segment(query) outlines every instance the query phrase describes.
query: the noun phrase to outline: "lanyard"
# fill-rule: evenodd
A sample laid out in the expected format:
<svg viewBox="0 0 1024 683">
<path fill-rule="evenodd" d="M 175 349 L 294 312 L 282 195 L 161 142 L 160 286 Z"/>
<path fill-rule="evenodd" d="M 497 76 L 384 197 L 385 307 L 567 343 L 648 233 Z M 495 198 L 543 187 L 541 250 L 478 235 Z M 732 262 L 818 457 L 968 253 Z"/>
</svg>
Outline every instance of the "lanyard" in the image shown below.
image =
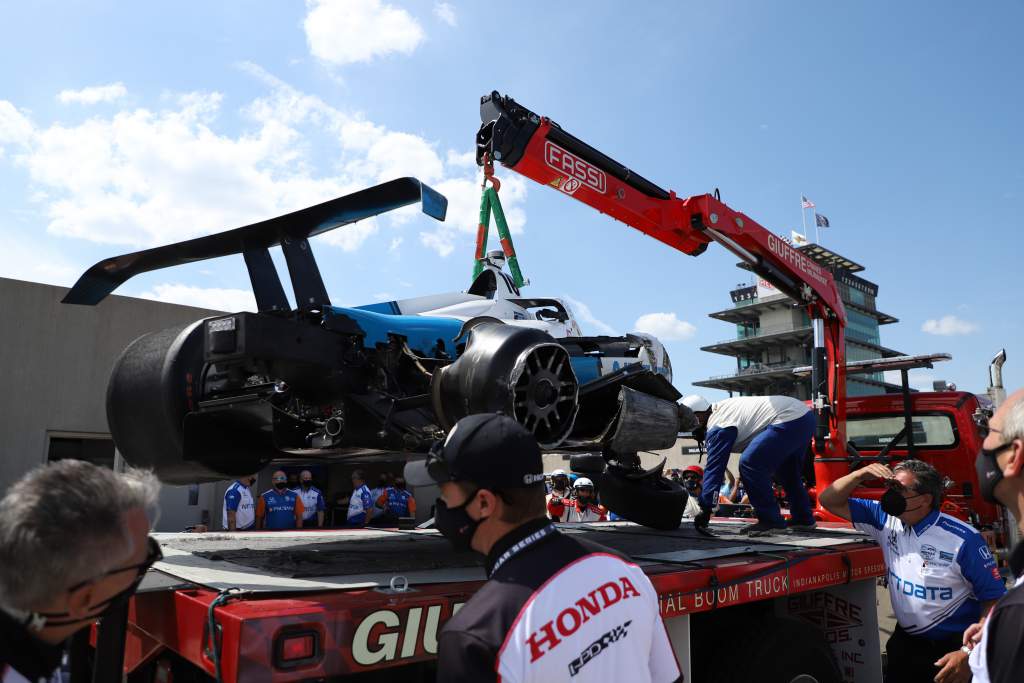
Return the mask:
<svg viewBox="0 0 1024 683">
<path fill-rule="evenodd" d="M 552 523 L 548 525 L 529 535 L 516 543 L 503 553 L 495 562 L 491 570 L 489 575 L 493 576 L 504 563 L 527 548 L 553 533 L 557 530 Z"/>
</svg>

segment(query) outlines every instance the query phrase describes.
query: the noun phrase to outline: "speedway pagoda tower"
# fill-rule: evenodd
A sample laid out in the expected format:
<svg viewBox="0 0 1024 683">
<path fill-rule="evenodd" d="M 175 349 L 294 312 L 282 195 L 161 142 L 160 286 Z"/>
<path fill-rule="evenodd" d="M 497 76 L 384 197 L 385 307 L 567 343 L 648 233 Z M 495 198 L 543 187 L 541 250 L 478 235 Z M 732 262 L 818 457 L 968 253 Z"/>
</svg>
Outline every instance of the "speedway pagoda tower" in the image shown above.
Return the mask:
<svg viewBox="0 0 1024 683">
<path fill-rule="evenodd" d="M 810 378 L 794 376 L 793 368 L 811 365 L 812 329 L 806 312 L 790 298 L 755 276 L 753 284 L 741 284 L 731 291 L 732 308 L 710 313 L 709 317 L 736 325 L 736 337 L 702 347 L 703 351 L 731 356 L 736 359 L 736 372 L 693 382 L 696 386 L 719 389 L 734 395 L 786 395 L 805 400 L 810 397 Z M 878 285 L 855 274 L 864 271 L 863 266 L 815 243 L 809 243 L 796 248 L 831 271 L 836 280 L 849 320 L 845 333 L 847 362 L 900 356 L 904 353 L 881 345 L 879 327 L 898 322 L 897 318 L 876 309 Z M 849 376 L 846 389 L 850 396 L 887 393 L 901 390 L 899 386 L 885 382 L 881 373 Z"/>
</svg>

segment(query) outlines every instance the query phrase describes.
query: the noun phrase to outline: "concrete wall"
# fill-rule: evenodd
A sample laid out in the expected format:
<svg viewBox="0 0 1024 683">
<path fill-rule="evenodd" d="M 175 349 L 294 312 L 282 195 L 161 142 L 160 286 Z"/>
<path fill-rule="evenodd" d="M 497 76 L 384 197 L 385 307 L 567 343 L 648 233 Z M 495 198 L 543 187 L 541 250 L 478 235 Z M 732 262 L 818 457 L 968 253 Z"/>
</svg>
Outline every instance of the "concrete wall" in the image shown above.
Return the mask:
<svg viewBox="0 0 1024 683">
<path fill-rule="evenodd" d="M 46 462 L 50 435 L 63 433 L 76 436 L 110 438 L 105 409 L 105 395 L 112 364 L 126 345 L 143 334 L 219 313 L 209 310 L 112 295 L 95 307 L 60 304 L 67 288 L 0 278 L 0 336 L 3 346 L 0 369 L 4 390 L 0 395 L 0 491 L 5 489 L 32 468 Z M 188 487 L 165 487 L 160 530 L 178 530 L 187 523 L 198 522 L 202 510 L 213 504 L 213 485 L 200 486 L 199 505 L 188 506 Z"/>
</svg>

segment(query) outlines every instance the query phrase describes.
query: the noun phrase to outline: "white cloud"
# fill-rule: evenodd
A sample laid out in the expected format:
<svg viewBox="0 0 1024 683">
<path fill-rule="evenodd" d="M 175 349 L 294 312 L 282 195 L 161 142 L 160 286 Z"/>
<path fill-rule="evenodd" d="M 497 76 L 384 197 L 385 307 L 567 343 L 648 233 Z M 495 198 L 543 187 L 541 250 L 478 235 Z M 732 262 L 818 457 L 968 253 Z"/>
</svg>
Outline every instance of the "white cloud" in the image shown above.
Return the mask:
<svg viewBox="0 0 1024 683">
<path fill-rule="evenodd" d="M 6 240 L 3 249 L 0 249 L 0 277 L 65 286 L 71 286 L 85 269 L 83 265 L 77 264 L 65 258 L 62 254 L 33 243 L 24 243 L 13 240 Z M 16 228 L 8 226 L 0 230 L 0 234 L 16 234 L 16 231 L 24 233 L 24 228 Z"/>
<path fill-rule="evenodd" d="M 79 90 L 62 90 L 56 98 L 62 103 L 73 103 L 91 105 L 103 102 L 111 102 L 127 95 L 127 90 L 123 83 L 118 82 L 112 84 L 86 87 Z"/>
<path fill-rule="evenodd" d="M 33 132 L 33 125 L 29 118 L 17 110 L 12 103 L 0 99 L 0 152 L 4 145 L 30 145 Z"/>
<path fill-rule="evenodd" d="M 304 28 L 311 53 L 320 60 L 336 65 L 365 62 L 393 53 L 411 54 L 424 39 L 424 31 L 415 18 L 406 11 L 377 0 L 307 0 L 308 13 L 304 22 Z"/>
<path fill-rule="evenodd" d="M 196 307 L 228 312 L 247 311 L 257 311 L 257 306 L 253 293 L 246 289 L 214 288 L 205 288 L 176 283 L 156 284 L 152 289 L 137 295 L 141 298 Z"/>
<path fill-rule="evenodd" d="M 474 237 L 478 228 L 481 191 L 478 178 L 472 175 L 460 176 L 438 182 L 434 187 L 448 198 L 448 208 L 446 220 L 443 224 L 435 224 L 433 231 L 420 233 L 421 243 L 443 256 L 451 254 L 457 246 L 466 250 L 466 254 L 471 254 L 475 243 Z M 527 218 L 521 205 L 527 195 L 527 185 L 521 177 L 509 175 L 501 178 L 500 200 L 512 235 L 519 235 L 523 233 Z M 496 238 L 496 229 L 492 220 L 490 235 Z"/>
<path fill-rule="evenodd" d="M 922 326 L 922 331 L 929 334 L 944 336 L 966 335 L 977 331 L 980 327 L 975 323 L 963 320 L 954 315 L 947 315 L 937 319 L 930 319 L 925 321 Z"/>
<path fill-rule="evenodd" d="M 476 159 L 474 151 L 459 153 L 453 150 L 449 150 L 447 154 L 447 164 L 450 166 L 459 167 L 463 167 L 472 169 L 476 169 Z"/>
<path fill-rule="evenodd" d="M 562 294 L 562 297 L 569 305 L 577 321 L 578 321 L 586 334 L 590 329 L 596 330 L 599 334 L 616 336 L 618 334 L 614 328 L 594 316 L 589 307 L 584 303 L 567 295 Z"/>
<path fill-rule="evenodd" d="M 392 238 L 389 247 L 389 251 L 393 252 L 398 251 L 404 240 L 402 236 Z"/>
<path fill-rule="evenodd" d="M 650 333 L 663 341 L 681 341 L 691 339 L 696 332 L 696 328 L 693 324 L 678 319 L 675 313 L 663 313 L 659 312 L 641 315 L 634 324 L 634 330 Z"/>
<path fill-rule="evenodd" d="M 369 238 L 377 233 L 379 229 L 377 219 L 371 218 L 352 224 L 343 226 L 323 234 L 316 239 L 331 245 L 339 247 L 344 251 L 351 252 L 358 250 L 365 242 Z"/>
<path fill-rule="evenodd" d="M 476 227 L 480 193 L 475 166 L 460 155 L 441 157 L 434 142 L 371 122 L 356 112 L 342 111 L 281 81 L 255 64 L 243 63 L 240 68 L 267 86 L 267 93 L 242 105 L 243 131 L 232 135 L 219 131 L 224 99 L 220 93 L 191 93 L 170 101 L 163 109 L 125 109 L 77 123 L 40 125 L 6 101 L 0 100 L 0 147 L 10 143 L 12 153 L 2 159 L 26 170 L 31 182 L 27 195 L 47 219 L 48 233 L 100 243 L 150 247 L 237 227 L 309 206 L 394 178 L 411 175 L 431 184 L 450 199 L 447 223 L 421 218 L 416 206 L 388 214 L 386 219 L 367 220 L 329 232 L 317 239 L 350 252 L 358 249 L 388 227 L 410 221 L 424 221 L 420 241 L 443 257 L 463 245 L 470 251 Z M 507 178 L 501 194 L 513 232 L 519 233 L 527 218 L 521 207 L 527 191 L 523 179 Z"/>
<path fill-rule="evenodd" d="M 447 2 L 437 2 L 434 6 L 433 11 L 436 17 L 451 27 L 457 26 L 457 19 L 454 6 Z"/>
</svg>

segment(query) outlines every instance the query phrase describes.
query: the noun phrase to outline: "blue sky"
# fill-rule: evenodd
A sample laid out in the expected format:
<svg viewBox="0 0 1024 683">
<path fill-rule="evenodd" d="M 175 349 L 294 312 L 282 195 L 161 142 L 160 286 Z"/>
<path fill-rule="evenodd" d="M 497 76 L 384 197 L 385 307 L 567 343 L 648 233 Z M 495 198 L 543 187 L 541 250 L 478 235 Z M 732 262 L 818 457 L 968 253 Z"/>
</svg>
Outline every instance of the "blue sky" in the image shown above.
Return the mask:
<svg viewBox="0 0 1024 683">
<path fill-rule="evenodd" d="M 799 195 L 811 197 L 834 226 L 821 234 L 824 244 L 867 266 L 866 277 L 880 284 L 879 307 L 902 321 L 882 330 L 882 343 L 909 353 L 951 352 L 955 361 L 915 375 L 922 387 L 941 377 L 973 391 L 984 388 L 988 359 L 1001 347 L 1007 348 L 1006 382 L 1012 388 L 1024 384 L 1024 344 L 1014 281 L 1021 269 L 1024 151 L 1020 124 L 1024 103 L 1024 62 L 1018 49 L 1024 4 L 931 2 L 496 3 L 375 1 L 248 3 L 8 2 L 1 2 L 0 126 L 0 276 L 66 284 L 102 257 L 243 225 L 400 175 L 415 175 L 448 194 L 452 208 L 446 225 L 407 212 L 318 238 L 317 254 L 335 304 L 350 305 L 467 287 L 471 267 L 478 175 L 468 158 L 478 124 L 478 96 L 495 89 L 508 94 L 656 182 L 685 196 L 721 188 L 723 200 L 779 233 L 800 227 Z M 697 347 L 734 336 L 733 328 L 706 315 L 730 305 L 728 290 L 749 278 L 728 253 L 714 247 L 698 259 L 685 257 L 555 192 L 499 171 L 520 258 L 534 295 L 571 296 L 586 333 L 629 332 L 643 315 L 659 312 L 679 386 L 734 369 L 731 359 L 701 352 Z M 127 283 L 118 293 L 203 305 L 237 307 L 250 300 L 241 257 L 154 273 Z"/>
</svg>

